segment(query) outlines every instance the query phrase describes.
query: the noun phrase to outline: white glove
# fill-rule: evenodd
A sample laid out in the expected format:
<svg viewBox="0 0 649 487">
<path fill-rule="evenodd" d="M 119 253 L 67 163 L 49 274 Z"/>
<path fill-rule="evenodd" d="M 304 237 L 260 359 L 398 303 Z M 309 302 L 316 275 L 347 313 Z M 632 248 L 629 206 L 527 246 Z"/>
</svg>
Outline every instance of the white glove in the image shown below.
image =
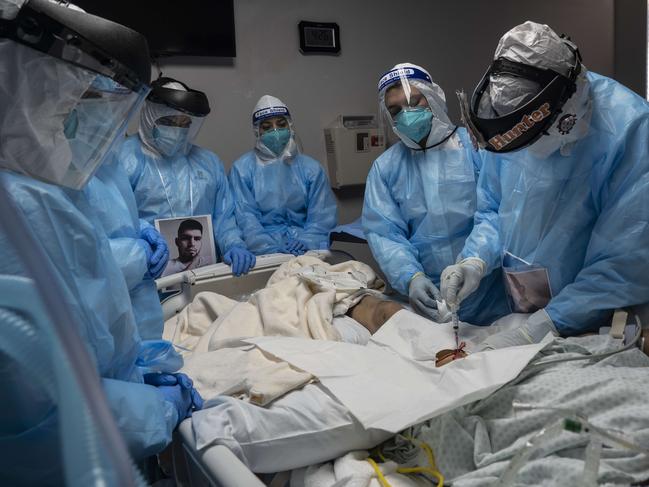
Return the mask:
<svg viewBox="0 0 649 487">
<path fill-rule="evenodd" d="M 559 334 L 552 320 L 545 310 L 545 308 L 537 311 L 530 316 L 525 324 L 518 328 L 497 333 L 489 337 L 482 342 L 478 348 L 478 351 L 497 349 L 514 346 L 527 345 L 540 342 L 549 332 L 558 337 Z"/>
<path fill-rule="evenodd" d="M 439 291 L 435 285 L 422 273 L 418 272 L 413 277 L 410 282 L 409 289 L 409 294 L 410 302 L 415 312 L 436 322 L 440 322 L 437 302 L 441 300 Z"/>
<path fill-rule="evenodd" d="M 457 311 L 462 301 L 477 289 L 486 270 L 486 263 L 481 259 L 472 257 L 463 260 L 456 264 L 446 267 L 441 275 L 441 294 L 443 299 L 452 311 Z"/>
</svg>

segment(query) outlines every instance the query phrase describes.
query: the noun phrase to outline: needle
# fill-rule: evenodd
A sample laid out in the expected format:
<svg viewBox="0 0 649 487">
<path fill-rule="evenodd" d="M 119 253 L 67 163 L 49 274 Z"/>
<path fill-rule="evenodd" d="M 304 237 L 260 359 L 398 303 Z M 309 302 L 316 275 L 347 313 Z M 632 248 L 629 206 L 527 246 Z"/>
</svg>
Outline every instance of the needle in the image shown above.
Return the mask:
<svg viewBox="0 0 649 487">
<path fill-rule="evenodd" d="M 459 348 L 459 321 L 457 311 L 452 311 L 452 323 L 455 337 L 456 349 L 457 351 Z"/>
</svg>

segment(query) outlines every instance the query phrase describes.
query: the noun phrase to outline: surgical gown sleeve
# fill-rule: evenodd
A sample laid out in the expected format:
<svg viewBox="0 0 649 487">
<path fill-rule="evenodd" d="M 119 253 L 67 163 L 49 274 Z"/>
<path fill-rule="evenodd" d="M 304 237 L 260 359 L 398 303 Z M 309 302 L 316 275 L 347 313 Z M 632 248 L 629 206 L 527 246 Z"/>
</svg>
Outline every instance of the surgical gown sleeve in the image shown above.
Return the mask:
<svg viewBox="0 0 649 487">
<path fill-rule="evenodd" d="M 177 422 L 177 413 L 175 408 L 171 403 L 164 400 L 162 395 L 155 387 L 140 383 L 133 383 L 109 379 L 102 379 L 102 386 L 107 398 L 109 407 L 126 442 L 130 453 L 136 461 L 140 460 L 160 452 L 170 443 L 173 429 Z"/>
<path fill-rule="evenodd" d="M 220 162 L 217 166 L 216 188 L 215 207 L 213 211 L 213 231 L 222 256 L 233 247 L 236 246 L 246 247 L 241 237 L 241 232 L 236 222 L 234 210 L 234 202 L 227 177 L 221 163 Z"/>
<path fill-rule="evenodd" d="M 374 257 L 394 288 L 403 295 L 408 295 L 409 282 L 415 273 L 424 271 L 418 257 L 418 251 L 408 239 L 408 224 L 403 218 L 398 205 L 392 197 L 389 178 L 383 174 L 376 161 L 372 167 L 367 178 L 362 217 L 363 228 Z"/>
<path fill-rule="evenodd" d="M 102 379 L 110 409 L 117 415 L 119 425 L 133 447 L 133 454 L 139 456 L 155 451 L 171 441 L 171 431 L 175 425 L 175 418 L 169 414 L 169 405 L 156 390 L 144 384 L 136 363 L 141 346 L 141 339 L 133 316 L 129 295 L 122 275 L 96 213 L 83 192 L 64 189 L 8 173 L 6 187 L 34 234 L 47 237 L 39 240 L 55 271 L 51 285 L 58 287 L 70 311 L 76 318 L 79 336 L 84 341 Z M 0 231 L 0 273 L 25 276 L 25 270 L 5 235 Z"/>
<path fill-rule="evenodd" d="M 113 238 L 109 239 L 111 250 L 116 261 L 119 266 L 126 281 L 128 289 L 131 290 L 141 283 L 148 268 L 147 265 L 146 255 L 144 250 L 138 243 L 136 238 Z"/>
<path fill-rule="evenodd" d="M 261 223 L 262 214 L 256 202 L 252 189 L 252 175 L 247 173 L 245 164 L 237 164 L 238 160 L 233 166 L 229 175 L 229 180 L 235 205 L 236 220 L 243 234 L 248 250 L 258 255 L 281 252 L 283 251 L 269 232 L 265 229 Z"/>
<path fill-rule="evenodd" d="M 480 171 L 477 188 L 477 208 L 474 218 L 474 226 L 466 241 L 463 249 L 459 256 L 458 260 L 470 257 L 477 257 L 483 260 L 487 265 L 486 274 L 501 266 L 502 254 L 502 247 L 500 235 L 499 218 L 498 214 L 501 198 L 500 167 L 495 158 L 487 154 L 482 153 L 482 157 L 474 154 L 474 167 Z"/>
<path fill-rule="evenodd" d="M 145 162 L 142 157 L 140 147 L 139 136 L 136 134 L 128 137 L 126 139 L 119 147 L 117 152 L 117 156 L 119 163 L 127 174 L 131 187 L 135 188 L 139 181 L 145 166 Z"/>
<path fill-rule="evenodd" d="M 312 164 L 315 169 L 310 176 L 311 181 L 308 187 L 308 205 L 306 219 L 304 228 L 293 227 L 298 239 L 304 242 L 310 250 L 325 249 L 329 248 L 329 232 L 336 226 L 337 220 L 337 207 L 335 199 L 324 171 L 319 163 L 315 160 L 311 160 Z"/>
<path fill-rule="evenodd" d="M 591 235 L 583 267 L 572 283 L 564 287 L 545 308 L 561 335 L 568 336 L 595 330 L 604 324 L 613 309 L 649 302 L 649 121 L 646 117 L 636 121 L 620 139 L 616 152 L 607 164 L 601 164 L 591 177 L 604 181 L 598 194 L 593 195 L 600 212 Z"/>
</svg>

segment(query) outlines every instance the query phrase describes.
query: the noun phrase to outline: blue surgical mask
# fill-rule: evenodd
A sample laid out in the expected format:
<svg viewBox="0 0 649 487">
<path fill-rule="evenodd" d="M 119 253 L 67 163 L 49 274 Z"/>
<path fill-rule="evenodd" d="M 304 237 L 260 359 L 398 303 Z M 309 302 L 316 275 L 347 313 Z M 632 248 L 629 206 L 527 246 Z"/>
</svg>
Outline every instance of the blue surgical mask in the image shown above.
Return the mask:
<svg viewBox="0 0 649 487">
<path fill-rule="evenodd" d="M 82 99 L 64 121 L 64 133 L 69 142 L 73 157 L 71 165 L 78 170 L 84 170 L 85 165 L 96 158 L 98 153 L 105 148 L 104 144 L 108 142 L 107 136 L 115 122 L 115 115 L 111 106 L 105 101 L 101 99 Z"/>
<path fill-rule="evenodd" d="M 171 157 L 177 154 L 179 151 L 184 150 L 188 142 L 189 128 L 158 125 L 156 125 L 153 130 L 153 142 L 156 149 L 163 155 L 167 157 Z"/>
<path fill-rule="evenodd" d="M 265 132 L 260 136 L 261 140 L 265 146 L 277 156 L 281 154 L 289 141 L 291 137 L 291 131 L 287 128 L 282 128 L 280 129 L 276 129 Z"/>
<path fill-rule="evenodd" d="M 400 133 L 417 143 L 419 143 L 431 130 L 433 114 L 430 109 L 422 107 L 414 107 L 412 108 L 405 108 L 394 117 L 395 127 Z"/>
</svg>

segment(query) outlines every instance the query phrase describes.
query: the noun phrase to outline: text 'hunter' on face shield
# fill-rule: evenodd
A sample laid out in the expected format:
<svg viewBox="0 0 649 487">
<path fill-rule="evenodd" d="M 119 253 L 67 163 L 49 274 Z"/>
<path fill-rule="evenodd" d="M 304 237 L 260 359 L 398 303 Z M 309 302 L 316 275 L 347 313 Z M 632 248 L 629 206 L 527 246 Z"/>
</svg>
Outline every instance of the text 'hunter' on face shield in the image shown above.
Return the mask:
<svg viewBox="0 0 649 487">
<path fill-rule="evenodd" d="M 492 152 L 507 152 L 520 149 L 531 144 L 544 134 L 556 118 L 564 104 L 576 90 L 576 81 L 581 65 L 581 58 L 576 50 L 574 66 L 566 76 L 549 69 L 542 69 L 501 58 L 495 60 L 486 72 L 470 100 L 464 93 L 458 93 L 462 117 L 476 144 L 480 147 Z M 480 107 L 483 97 L 488 96 L 488 90 L 492 76 L 507 75 L 538 83 L 540 90 L 538 94 L 518 108 L 501 116 L 491 118 L 480 115 Z"/>
</svg>

